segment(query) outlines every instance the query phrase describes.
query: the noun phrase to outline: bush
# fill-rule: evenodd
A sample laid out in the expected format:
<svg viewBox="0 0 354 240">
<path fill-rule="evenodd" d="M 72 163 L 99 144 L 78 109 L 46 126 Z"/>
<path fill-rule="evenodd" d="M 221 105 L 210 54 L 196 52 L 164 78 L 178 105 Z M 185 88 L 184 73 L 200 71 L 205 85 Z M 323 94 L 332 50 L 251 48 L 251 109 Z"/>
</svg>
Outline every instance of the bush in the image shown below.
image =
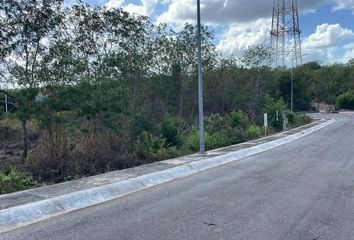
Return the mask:
<svg viewBox="0 0 354 240">
<path fill-rule="evenodd" d="M 224 132 L 218 132 L 211 134 L 207 133 L 205 139 L 205 146 L 207 150 L 209 150 L 219 148 L 224 146 L 228 144 L 228 139 L 225 135 Z"/>
<path fill-rule="evenodd" d="M 212 115 L 205 118 L 205 146 L 206 150 L 208 150 L 226 146 L 239 143 L 251 139 L 253 139 L 262 135 L 262 129 L 254 125 L 252 125 L 247 116 L 247 115 L 240 111 L 234 111 L 224 116 L 224 117 L 218 114 Z M 190 132 L 190 134 L 184 139 L 184 149 L 187 151 L 195 152 L 199 150 L 199 131 L 195 129 Z"/>
<path fill-rule="evenodd" d="M 282 121 L 283 123 L 282 114 L 287 109 L 286 105 L 282 99 L 278 100 L 273 99 L 273 98 L 268 95 L 266 95 L 264 101 L 265 103 L 263 109 L 264 113 L 267 113 L 268 115 L 268 120 L 270 127 L 271 127 L 277 130 L 281 130 L 282 128 Z M 278 112 L 278 119 L 277 116 L 277 110 Z"/>
<path fill-rule="evenodd" d="M 27 170 L 37 179 L 49 182 L 60 182 L 67 179 L 75 178 L 79 176 L 85 176 L 103 173 L 107 171 L 126 168 L 141 164 L 134 154 L 130 144 L 129 139 L 122 137 L 111 130 L 95 126 L 90 121 L 88 126 L 82 133 L 78 129 L 70 131 L 75 131 L 74 137 L 67 129 L 62 126 L 56 126 L 49 130 L 43 131 L 39 139 L 33 152 L 29 154 L 26 160 Z"/>
<path fill-rule="evenodd" d="M 160 137 L 156 136 L 155 136 L 149 132 L 145 131 L 143 131 L 139 136 L 137 140 L 136 146 L 136 150 L 138 157 L 145 159 L 155 159 L 156 155 L 159 151 L 160 150 L 164 148 L 166 140 Z"/>
<path fill-rule="evenodd" d="M 290 112 L 288 112 L 287 117 L 288 115 L 288 120 L 290 128 L 294 128 L 307 124 L 311 122 L 311 118 L 309 116 L 302 114 Z"/>
<path fill-rule="evenodd" d="M 288 119 L 288 123 L 291 125 L 295 124 L 296 116 L 296 114 L 295 113 L 291 111 L 287 111 L 286 114 Z"/>
<path fill-rule="evenodd" d="M 149 161 L 153 161 L 166 159 L 176 157 L 180 155 L 184 151 L 182 151 L 175 146 L 166 146 L 166 139 L 162 137 L 156 136 L 155 136 L 149 132 L 143 131 L 138 138 L 136 145 L 136 152 L 138 157 L 144 160 L 144 163 L 147 163 Z"/>
<path fill-rule="evenodd" d="M 91 175 L 103 173 L 109 171 L 133 167 L 141 164 L 134 153 L 129 139 L 119 135 L 108 129 L 97 128 L 99 129 L 90 129 L 89 132 L 81 135 L 79 141 L 72 151 L 70 158 L 70 175 L 74 174 L 79 176 L 86 175 Z"/>
<path fill-rule="evenodd" d="M 252 125 L 247 116 L 247 115 L 240 111 L 234 111 L 224 116 L 224 117 L 217 114 L 206 117 L 205 126 L 206 132 L 210 134 L 209 145 L 212 148 L 239 143 L 248 139 L 246 131 Z M 207 139 L 206 141 L 206 147 L 207 145 Z"/>
<path fill-rule="evenodd" d="M 211 134 L 209 132 L 205 131 L 205 139 L 204 137 L 205 145 L 205 150 L 209 150 L 221 147 L 227 145 L 227 138 L 222 132 L 218 132 Z M 199 131 L 195 130 L 193 130 L 186 138 L 184 141 L 184 150 L 187 152 L 198 152 L 199 150 L 199 144 L 200 138 Z"/>
<path fill-rule="evenodd" d="M 173 147 L 162 148 L 158 150 L 155 156 L 158 160 L 168 159 L 176 157 L 181 155 L 182 153 L 182 151 L 176 148 L 178 147 L 174 146 L 171 146 Z"/>
<path fill-rule="evenodd" d="M 227 115 L 226 116 L 228 123 L 232 128 L 237 128 L 246 129 L 251 124 L 247 116 L 241 111 L 233 111 Z"/>
<path fill-rule="evenodd" d="M 143 132 L 155 132 L 155 128 L 151 118 L 150 117 L 148 113 L 140 112 L 138 113 L 137 113 L 133 116 L 130 128 L 131 133 L 132 137 L 136 138 L 137 137 Z"/>
<path fill-rule="evenodd" d="M 210 133 L 219 132 L 219 131 L 223 131 L 226 129 L 228 124 L 227 123 L 226 119 L 219 114 L 215 114 L 205 117 L 205 130 Z"/>
<path fill-rule="evenodd" d="M 186 152 L 195 152 L 199 151 L 199 131 L 194 129 L 185 137 L 184 141 L 184 145 L 183 147 Z"/>
<path fill-rule="evenodd" d="M 26 161 L 27 165 L 27 169 L 37 178 L 46 181 L 60 181 L 64 176 L 68 174 L 70 161 L 69 160 L 69 150 L 68 137 L 67 133 L 62 125 L 57 125 L 50 128 L 42 131 L 41 135 L 36 143 L 36 147 L 34 151 L 27 156 Z"/>
<path fill-rule="evenodd" d="M 337 109 L 343 109 L 354 110 L 354 92 L 349 92 L 339 95 L 336 101 L 336 105 Z"/>
<path fill-rule="evenodd" d="M 2 118 L 4 119 L 0 119 L 0 141 L 3 142 L 15 140 L 20 138 L 21 134 L 21 127 L 20 122 L 14 119 L 10 118 Z"/>
<path fill-rule="evenodd" d="M 165 114 L 162 120 L 160 125 L 162 137 L 166 139 L 166 143 L 169 145 L 175 146 L 179 146 L 181 144 L 180 131 L 181 119 L 179 118 L 175 118 L 169 115 L 170 114 Z"/>
<path fill-rule="evenodd" d="M 247 140 L 255 139 L 256 138 L 260 137 L 263 133 L 263 132 L 262 128 L 258 127 L 259 126 L 251 125 L 253 126 L 249 126 L 245 133 L 245 134 L 247 138 Z"/>
<path fill-rule="evenodd" d="M 26 173 L 22 173 L 18 171 L 11 167 L 7 167 L 4 171 L 0 172 L 0 194 L 12 193 L 13 192 L 24 190 L 30 188 L 37 187 L 40 185 L 35 181 L 34 181 L 30 175 Z"/>
</svg>

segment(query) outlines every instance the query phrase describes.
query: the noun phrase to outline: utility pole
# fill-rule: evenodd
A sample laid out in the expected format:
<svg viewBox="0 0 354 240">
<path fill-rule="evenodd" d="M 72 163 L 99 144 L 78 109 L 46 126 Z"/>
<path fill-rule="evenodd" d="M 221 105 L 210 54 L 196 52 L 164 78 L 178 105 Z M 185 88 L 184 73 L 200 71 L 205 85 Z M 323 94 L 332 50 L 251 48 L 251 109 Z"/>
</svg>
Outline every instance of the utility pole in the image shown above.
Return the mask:
<svg viewBox="0 0 354 240">
<path fill-rule="evenodd" d="M 7 114 L 8 110 L 8 99 L 6 91 L 5 93 L 5 111 Z"/>
<path fill-rule="evenodd" d="M 294 97 L 294 59 L 292 59 L 291 74 L 291 110 L 293 113 Z"/>
<path fill-rule="evenodd" d="M 200 4 L 200 0 L 197 0 L 197 25 L 198 31 L 197 29 L 198 41 L 198 92 L 199 112 L 199 122 L 200 142 L 200 152 L 201 154 L 205 153 L 204 132 L 204 117 L 203 96 L 203 88 L 202 67 L 202 57 L 201 40 L 202 42 L 201 35 L 201 21 Z"/>
</svg>

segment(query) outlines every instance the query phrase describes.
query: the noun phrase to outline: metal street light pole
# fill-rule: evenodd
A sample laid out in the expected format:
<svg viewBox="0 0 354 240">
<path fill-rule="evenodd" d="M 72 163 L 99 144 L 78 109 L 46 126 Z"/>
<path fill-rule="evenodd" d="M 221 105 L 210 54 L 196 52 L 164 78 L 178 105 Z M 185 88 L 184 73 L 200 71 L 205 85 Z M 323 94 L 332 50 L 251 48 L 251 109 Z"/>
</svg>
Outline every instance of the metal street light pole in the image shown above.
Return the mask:
<svg viewBox="0 0 354 240">
<path fill-rule="evenodd" d="M 5 94 L 5 112 L 8 113 L 8 99 L 6 91 Z"/>
<path fill-rule="evenodd" d="M 291 111 L 293 112 L 294 96 L 294 59 L 292 59 L 291 75 Z"/>
<path fill-rule="evenodd" d="M 197 23 L 198 33 L 197 31 L 198 39 L 198 92 L 199 112 L 199 122 L 200 142 L 200 153 L 205 153 L 204 132 L 204 121 L 203 92 L 203 88 L 202 67 L 202 57 L 201 40 L 202 42 L 201 35 L 201 25 L 200 0 L 197 0 Z"/>
</svg>

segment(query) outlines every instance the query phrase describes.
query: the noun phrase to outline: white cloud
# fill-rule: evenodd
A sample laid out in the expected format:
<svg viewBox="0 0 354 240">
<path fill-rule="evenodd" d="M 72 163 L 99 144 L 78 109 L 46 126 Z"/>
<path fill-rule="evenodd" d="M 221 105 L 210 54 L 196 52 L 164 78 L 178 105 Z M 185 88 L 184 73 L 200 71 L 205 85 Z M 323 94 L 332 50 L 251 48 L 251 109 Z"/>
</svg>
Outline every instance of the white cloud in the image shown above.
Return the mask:
<svg viewBox="0 0 354 240">
<path fill-rule="evenodd" d="M 193 0 L 175 1 L 171 0 L 171 1 L 165 3 L 169 5 L 167 11 L 158 16 L 157 21 L 159 23 L 166 23 L 176 25 L 182 25 L 187 22 L 191 23 L 195 21 L 196 16 L 195 15 L 195 1 Z"/>
<path fill-rule="evenodd" d="M 334 10 L 340 10 L 351 9 L 354 15 L 354 0 L 335 0 L 336 4 L 334 8 Z"/>
<path fill-rule="evenodd" d="M 310 55 L 306 59 L 319 60 L 324 60 L 328 63 L 341 62 L 345 62 L 349 60 L 354 52 L 353 47 L 354 49 L 354 33 L 352 30 L 344 28 L 339 24 L 331 24 L 325 23 L 316 27 L 315 32 L 308 37 L 304 39 L 303 44 L 303 52 Z"/>
<path fill-rule="evenodd" d="M 307 9 L 309 10 L 305 10 L 303 13 L 306 15 L 312 15 L 317 13 L 317 10 L 315 9 Z"/>
<path fill-rule="evenodd" d="M 271 17 L 273 1 L 269 0 L 201 0 L 202 18 L 206 23 L 211 24 L 251 22 L 261 18 Z M 180 23 L 195 21 L 196 17 L 196 0 L 167 0 L 168 6 L 166 11 L 162 15 L 158 17 L 158 22 L 173 24 L 182 24 Z M 320 3 L 324 3 L 329 0 L 299 0 L 298 6 L 301 12 L 307 12 L 311 10 Z"/>
<path fill-rule="evenodd" d="M 120 8 L 124 2 L 124 0 L 109 0 L 105 5 L 108 9 L 115 8 Z"/>
<path fill-rule="evenodd" d="M 318 61 L 324 64 L 325 63 L 347 62 L 349 59 L 354 58 L 354 33 L 352 30 L 344 28 L 339 24 L 329 24 L 325 23 L 317 27 L 314 33 L 304 39 L 302 46 L 303 53 L 307 55 L 304 58 L 304 62 L 309 61 Z M 225 56 L 233 55 L 238 57 L 242 54 L 244 49 L 250 46 L 260 44 L 269 44 L 270 37 L 269 34 L 270 19 L 260 19 L 250 23 L 232 24 L 221 36 L 217 49 Z"/>
<path fill-rule="evenodd" d="M 144 7 L 145 11 L 148 14 L 146 15 L 151 15 L 154 11 L 154 10 L 156 7 L 158 3 L 158 0 L 142 0 L 142 3 Z"/>
<path fill-rule="evenodd" d="M 235 24 L 231 25 L 225 33 L 221 36 L 220 41 L 217 48 L 224 56 L 231 56 L 229 55 L 239 56 L 242 54 L 243 50 L 250 46 L 260 44 L 269 44 L 270 36 L 269 31 L 269 27 L 271 23 L 270 19 L 260 19 L 250 23 L 239 24 Z"/>
<path fill-rule="evenodd" d="M 352 30 L 344 28 L 339 24 L 332 24 L 324 23 L 324 24 L 317 26 L 315 33 L 311 34 L 309 37 L 305 38 L 303 43 L 303 47 L 308 49 L 319 48 L 323 48 L 337 46 L 349 41 L 354 38 L 354 33 Z"/>
<path fill-rule="evenodd" d="M 353 42 L 351 43 L 350 43 L 344 46 L 345 52 L 345 53 L 342 59 L 341 58 L 341 62 L 344 62 L 345 63 L 352 59 L 354 59 L 354 42 Z"/>
<path fill-rule="evenodd" d="M 140 4 L 131 4 L 133 3 L 125 4 L 124 5 L 125 1 L 123 0 L 109 0 L 105 5 L 106 7 L 111 8 L 118 8 L 122 7 L 125 10 L 131 13 L 136 14 L 142 15 L 149 16 L 153 13 L 158 3 L 158 0 L 141 0 Z"/>
</svg>

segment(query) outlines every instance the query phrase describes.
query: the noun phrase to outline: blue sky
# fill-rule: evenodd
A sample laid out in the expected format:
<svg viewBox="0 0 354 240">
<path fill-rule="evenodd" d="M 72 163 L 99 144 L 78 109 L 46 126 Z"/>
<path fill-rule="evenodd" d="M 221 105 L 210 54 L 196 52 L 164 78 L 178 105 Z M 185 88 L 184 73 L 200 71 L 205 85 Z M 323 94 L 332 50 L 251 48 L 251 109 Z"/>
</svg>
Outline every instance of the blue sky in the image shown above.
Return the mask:
<svg viewBox="0 0 354 240">
<path fill-rule="evenodd" d="M 354 57 L 354 0 L 298 0 L 298 4 L 300 13 L 300 26 L 302 30 L 302 41 L 303 53 L 306 54 L 303 61 L 318 61 L 324 64 L 340 62 L 345 62 Z M 269 34 L 273 0 L 201 0 L 202 8 L 202 21 L 206 24 L 214 31 L 216 37 L 215 42 L 216 47 L 223 55 L 227 56 L 231 55 L 240 56 L 243 50 L 251 45 L 258 44 L 267 44 L 270 39 Z M 147 15 L 156 23 L 166 23 L 171 27 L 177 30 L 181 28 L 185 22 L 194 23 L 196 16 L 196 0 L 84 0 L 92 6 L 100 6 L 105 5 L 110 8 L 119 7 L 133 13 Z M 75 0 L 65 0 L 65 5 L 70 5 Z"/>
</svg>

